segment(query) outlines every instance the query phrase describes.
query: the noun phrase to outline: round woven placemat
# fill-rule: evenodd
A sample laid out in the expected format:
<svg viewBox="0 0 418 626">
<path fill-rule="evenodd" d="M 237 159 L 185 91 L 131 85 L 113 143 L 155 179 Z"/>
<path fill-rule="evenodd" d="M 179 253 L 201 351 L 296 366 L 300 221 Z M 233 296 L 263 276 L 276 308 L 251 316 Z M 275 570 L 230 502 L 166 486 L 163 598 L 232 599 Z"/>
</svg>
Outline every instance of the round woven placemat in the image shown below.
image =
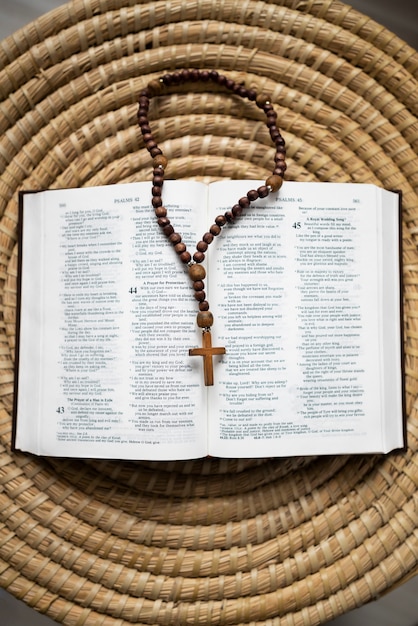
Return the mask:
<svg viewBox="0 0 418 626">
<path fill-rule="evenodd" d="M 1 140 L 0 227 L 1 332 L 0 383 L 0 585 L 34 608 L 65 624 L 118 626 L 130 623 L 149 625 L 321 624 L 384 593 L 417 572 L 418 302 L 418 160 L 418 54 L 390 32 L 339 1 L 165 0 L 80 0 L 63 6 L 7 38 L 0 47 Z M 402 190 L 404 206 L 404 279 L 408 450 L 402 454 L 311 458 L 240 460 L 209 459 L 174 463 L 83 461 L 44 459 L 10 452 L 15 332 L 17 193 L 19 189 L 80 186 L 150 179 L 149 159 L 136 125 L 136 95 L 152 77 L 183 67 L 216 69 L 272 95 L 288 147 L 288 179 L 365 182 Z M 154 123 L 156 137 L 170 160 L 170 178 L 263 178 L 269 171 L 274 150 L 256 108 L 221 93 L 181 93 L 159 100 Z"/>
</svg>

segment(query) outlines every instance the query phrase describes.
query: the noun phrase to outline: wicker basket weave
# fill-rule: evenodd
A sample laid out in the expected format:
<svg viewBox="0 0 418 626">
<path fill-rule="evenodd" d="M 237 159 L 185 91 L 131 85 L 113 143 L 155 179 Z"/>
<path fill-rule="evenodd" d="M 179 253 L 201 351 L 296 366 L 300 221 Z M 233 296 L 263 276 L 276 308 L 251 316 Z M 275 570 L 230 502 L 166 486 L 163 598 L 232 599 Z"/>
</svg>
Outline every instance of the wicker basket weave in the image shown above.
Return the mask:
<svg viewBox="0 0 418 626">
<path fill-rule="evenodd" d="M 417 572 L 418 556 L 418 398 L 418 122 L 418 54 L 386 29 L 336 0 L 155 0 L 76 0 L 45 16 L 5 40 L 0 47 L 0 174 L 0 267 L 2 320 L 0 330 L 0 585 L 32 607 L 65 624 L 81 626 L 162 625 L 313 625 L 325 622 L 384 593 Z M 404 277 L 408 451 L 399 455 L 245 460 L 209 460 L 169 463 L 131 463 L 42 459 L 10 452 L 15 328 L 17 193 L 19 189 L 80 186 L 150 179 L 149 159 L 136 125 L 136 95 L 148 81 L 164 72 L 185 67 L 214 68 L 272 95 L 288 147 L 288 179 L 367 182 L 402 190 L 404 206 Z M 181 93 L 159 100 L 154 123 L 155 135 L 170 160 L 170 178 L 263 178 L 269 171 L 274 150 L 256 108 L 220 93 Z"/>
</svg>

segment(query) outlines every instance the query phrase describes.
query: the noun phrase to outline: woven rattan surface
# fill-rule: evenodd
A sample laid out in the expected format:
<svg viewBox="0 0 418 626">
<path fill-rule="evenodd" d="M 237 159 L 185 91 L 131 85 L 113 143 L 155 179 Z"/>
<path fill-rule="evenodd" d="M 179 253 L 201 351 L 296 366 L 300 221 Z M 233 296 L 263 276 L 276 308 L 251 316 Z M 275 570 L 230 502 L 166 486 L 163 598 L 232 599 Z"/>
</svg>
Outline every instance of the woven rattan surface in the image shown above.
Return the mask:
<svg viewBox="0 0 418 626">
<path fill-rule="evenodd" d="M 418 386 L 418 54 L 384 28 L 338 1 L 166 0 L 80 0 L 63 6 L 7 38 L 0 47 L 0 205 L 0 267 L 2 320 L 0 330 L 0 585 L 30 605 L 61 623 L 82 626 L 238 624 L 301 625 L 322 623 L 385 592 L 417 572 Z M 240 460 L 209 459 L 174 463 L 83 461 L 42 459 L 11 452 L 11 412 L 13 397 L 17 255 L 17 193 L 19 189 L 80 186 L 150 179 L 149 159 L 136 125 L 136 95 L 148 81 L 162 73 L 184 67 L 214 68 L 272 95 L 288 147 L 288 179 L 369 182 L 403 191 L 404 294 L 408 449 L 405 453 L 381 456 Z M 256 107 L 220 93 L 181 93 L 157 101 L 153 123 L 156 139 L 170 159 L 169 176 L 176 178 L 263 178 L 270 170 L 274 149 Z"/>
</svg>

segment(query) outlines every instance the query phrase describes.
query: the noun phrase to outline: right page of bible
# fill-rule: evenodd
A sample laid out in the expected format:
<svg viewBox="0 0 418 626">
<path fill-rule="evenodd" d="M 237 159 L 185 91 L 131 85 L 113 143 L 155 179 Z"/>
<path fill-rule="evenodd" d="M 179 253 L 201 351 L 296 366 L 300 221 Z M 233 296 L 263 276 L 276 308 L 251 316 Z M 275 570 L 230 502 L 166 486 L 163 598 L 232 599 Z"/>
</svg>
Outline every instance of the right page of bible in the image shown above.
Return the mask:
<svg viewBox="0 0 418 626">
<path fill-rule="evenodd" d="M 383 452 L 403 446 L 401 321 L 399 251 L 399 195 L 370 185 L 286 182 L 279 192 L 257 202 L 231 228 L 227 228 L 210 251 L 209 294 L 219 340 L 226 349 L 209 401 L 210 454 L 221 456 L 251 457 Z M 247 191 L 248 181 L 214 183 L 210 190 L 214 215 L 221 213 Z"/>
</svg>

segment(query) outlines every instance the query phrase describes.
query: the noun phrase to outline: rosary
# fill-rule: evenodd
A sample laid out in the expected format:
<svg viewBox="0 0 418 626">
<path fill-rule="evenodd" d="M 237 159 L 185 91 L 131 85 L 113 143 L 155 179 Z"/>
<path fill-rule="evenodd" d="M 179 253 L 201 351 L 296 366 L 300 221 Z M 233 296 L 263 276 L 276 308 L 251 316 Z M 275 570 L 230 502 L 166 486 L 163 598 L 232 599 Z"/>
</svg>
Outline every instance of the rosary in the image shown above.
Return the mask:
<svg viewBox="0 0 418 626">
<path fill-rule="evenodd" d="M 188 266 L 188 272 L 194 291 L 194 297 L 198 303 L 197 326 L 202 329 L 202 348 L 189 349 L 189 356 L 203 356 L 205 386 L 213 386 L 213 356 L 225 354 L 225 347 L 213 347 L 210 330 L 214 321 L 206 296 L 204 282 L 206 271 L 202 264 L 208 247 L 225 225 L 233 223 L 251 203 L 259 198 L 264 198 L 280 189 L 286 168 L 285 157 L 285 142 L 276 124 L 277 116 L 268 96 L 257 93 L 213 70 L 209 71 L 193 69 L 186 69 L 181 71 L 164 75 L 156 80 L 152 80 L 139 96 L 138 122 L 145 145 L 153 160 L 152 203 L 158 224 L 178 255 L 182 263 Z M 225 213 L 216 217 L 214 223 L 196 244 L 196 250 L 192 257 L 180 235 L 174 228 L 167 216 L 167 209 L 163 206 L 162 193 L 165 171 L 168 161 L 154 139 L 149 123 L 148 116 L 150 100 L 154 97 L 164 94 L 165 90 L 173 86 L 197 82 L 212 83 L 253 102 L 266 114 L 266 125 L 276 149 L 274 171 L 258 189 L 252 189 Z"/>
</svg>

